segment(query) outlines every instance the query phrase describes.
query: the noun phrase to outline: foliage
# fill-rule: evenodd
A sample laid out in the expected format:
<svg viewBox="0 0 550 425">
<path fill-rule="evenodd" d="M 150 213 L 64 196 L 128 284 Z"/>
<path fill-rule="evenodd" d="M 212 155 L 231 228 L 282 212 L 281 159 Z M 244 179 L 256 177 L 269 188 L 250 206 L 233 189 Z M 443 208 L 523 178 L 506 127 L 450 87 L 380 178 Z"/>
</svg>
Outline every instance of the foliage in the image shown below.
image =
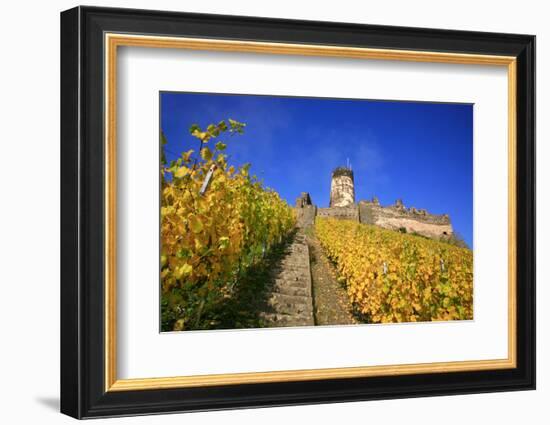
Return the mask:
<svg viewBox="0 0 550 425">
<path fill-rule="evenodd" d="M 354 307 L 365 321 L 373 323 L 473 319 L 473 255 L 471 250 L 454 246 L 450 244 L 384 229 L 370 225 L 328 218 L 317 218 L 315 226 L 316 233 L 328 256 L 336 265 L 340 280 L 345 283 L 347 292 Z"/>
<path fill-rule="evenodd" d="M 216 319 L 212 313 L 219 310 L 220 305 L 235 296 L 241 289 L 241 277 L 255 264 L 295 226 L 294 211 L 274 191 L 264 188 L 256 178 L 249 175 L 249 163 L 237 168 L 229 165 L 225 153 L 226 143 L 218 139 L 222 135 L 242 134 L 245 125 L 233 120 L 208 126 L 204 131 L 197 125 L 191 126 L 190 132 L 199 142 L 197 154 L 192 150 L 182 153 L 178 159 L 161 167 L 161 252 L 162 330 L 204 329 L 215 325 Z M 162 145 L 166 144 L 165 136 L 161 134 Z"/>
<path fill-rule="evenodd" d="M 468 244 L 466 242 L 463 237 L 459 233 L 455 231 L 450 237 L 443 238 L 441 239 L 442 241 L 458 247 L 465 248 L 469 248 Z"/>
</svg>

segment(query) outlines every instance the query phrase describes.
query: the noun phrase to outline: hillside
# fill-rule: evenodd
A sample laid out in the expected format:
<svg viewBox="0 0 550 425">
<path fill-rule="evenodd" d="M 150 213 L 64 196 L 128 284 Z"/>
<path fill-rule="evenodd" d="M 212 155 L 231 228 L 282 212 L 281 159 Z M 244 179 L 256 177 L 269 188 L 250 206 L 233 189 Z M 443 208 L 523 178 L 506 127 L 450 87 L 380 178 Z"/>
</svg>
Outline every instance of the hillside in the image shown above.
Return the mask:
<svg viewBox="0 0 550 425">
<path fill-rule="evenodd" d="M 335 265 L 339 280 L 344 284 L 354 311 L 364 322 L 373 323 L 448 320 L 473 320 L 473 254 L 471 250 L 414 235 L 402 233 L 352 221 L 317 217 L 315 224 L 315 232 L 326 254 Z"/>
</svg>

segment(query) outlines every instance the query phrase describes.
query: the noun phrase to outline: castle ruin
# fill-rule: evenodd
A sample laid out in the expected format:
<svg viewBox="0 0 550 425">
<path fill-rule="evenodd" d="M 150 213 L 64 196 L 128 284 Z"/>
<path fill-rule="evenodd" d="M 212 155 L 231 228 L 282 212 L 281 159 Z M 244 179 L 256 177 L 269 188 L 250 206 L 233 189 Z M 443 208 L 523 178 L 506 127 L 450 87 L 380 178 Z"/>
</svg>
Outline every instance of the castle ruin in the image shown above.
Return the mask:
<svg viewBox="0 0 550 425">
<path fill-rule="evenodd" d="M 347 167 L 338 167 L 332 173 L 329 208 L 319 208 L 314 205 L 309 194 L 304 191 L 297 200 L 295 206 L 298 219 L 298 226 L 303 227 L 313 224 L 315 217 L 329 217 L 356 221 L 406 233 L 414 233 L 436 239 L 452 238 L 453 230 L 448 214 L 436 215 L 428 213 L 425 209 L 418 209 L 414 207 L 406 208 L 400 198 L 391 206 L 381 206 L 376 196 L 370 200 L 355 201 L 354 176 L 353 171 Z"/>
</svg>

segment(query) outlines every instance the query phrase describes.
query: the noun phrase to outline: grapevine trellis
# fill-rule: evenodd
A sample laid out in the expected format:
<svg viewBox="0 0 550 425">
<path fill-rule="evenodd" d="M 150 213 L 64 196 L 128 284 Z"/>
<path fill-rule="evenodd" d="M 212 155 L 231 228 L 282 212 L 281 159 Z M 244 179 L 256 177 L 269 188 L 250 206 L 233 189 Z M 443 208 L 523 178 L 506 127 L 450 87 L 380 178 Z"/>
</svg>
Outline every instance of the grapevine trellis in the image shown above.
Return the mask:
<svg viewBox="0 0 550 425">
<path fill-rule="evenodd" d="M 180 330 L 204 326 L 202 320 L 211 308 L 215 307 L 234 292 L 239 284 L 239 275 L 261 258 L 295 226 L 295 213 L 276 192 L 266 188 L 250 174 L 247 164 L 237 168 L 228 165 L 225 152 L 226 144 L 218 139 L 223 134 L 240 134 L 245 124 L 229 119 L 229 125 L 223 121 L 204 130 L 195 125 L 191 127 L 191 134 L 200 141 L 197 154 L 192 150 L 182 153 L 179 158 L 162 166 L 161 215 L 161 274 L 164 330 Z"/>
<path fill-rule="evenodd" d="M 373 226 L 350 221 L 318 217 L 315 225 L 316 233 L 329 258 L 334 261 L 341 281 L 345 283 L 350 300 L 356 309 L 370 322 L 398 322 L 467 319 L 473 319 L 473 255 L 471 250 L 413 235 L 407 235 Z"/>
</svg>

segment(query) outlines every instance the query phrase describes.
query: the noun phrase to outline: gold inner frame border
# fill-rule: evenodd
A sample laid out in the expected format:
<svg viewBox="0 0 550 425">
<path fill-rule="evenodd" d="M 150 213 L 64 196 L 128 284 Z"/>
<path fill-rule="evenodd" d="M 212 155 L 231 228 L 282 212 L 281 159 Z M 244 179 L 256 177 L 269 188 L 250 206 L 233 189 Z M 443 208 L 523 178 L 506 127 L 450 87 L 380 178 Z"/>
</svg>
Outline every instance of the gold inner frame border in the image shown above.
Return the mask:
<svg viewBox="0 0 550 425">
<path fill-rule="evenodd" d="M 104 37 L 105 55 L 105 117 L 104 139 L 105 155 L 105 266 L 104 284 L 105 294 L 105 372 L 104 377 L 105 391 L 127 391 L 279 382 L 404 375 L 427 373 L 440 373 L 505 369 L 515 368 L 517 364 L 516 342 L 517 334 L 516 310 L 517 306 L 516 291 L 517 280 L 516 269 L 517 247 L 516 218 L 516 162 L 517 148 L 516 89 L 517 85 L 516 58 L 512 56 L 505 56 L 402 50 L 265 42 L 155 36 L 106 33 Z M 221 374 L 185 376 L 117 379 L 116 270 L 117 261 L 116 248 L 116 184 L 117 51 L 120 46 L 257 53 L 268 54 L 337 57 L 345 58 L 461 64 L 505 66 L 508 73 L 508 357 L 504 359 L 351 367 Z"/>
</svg>

